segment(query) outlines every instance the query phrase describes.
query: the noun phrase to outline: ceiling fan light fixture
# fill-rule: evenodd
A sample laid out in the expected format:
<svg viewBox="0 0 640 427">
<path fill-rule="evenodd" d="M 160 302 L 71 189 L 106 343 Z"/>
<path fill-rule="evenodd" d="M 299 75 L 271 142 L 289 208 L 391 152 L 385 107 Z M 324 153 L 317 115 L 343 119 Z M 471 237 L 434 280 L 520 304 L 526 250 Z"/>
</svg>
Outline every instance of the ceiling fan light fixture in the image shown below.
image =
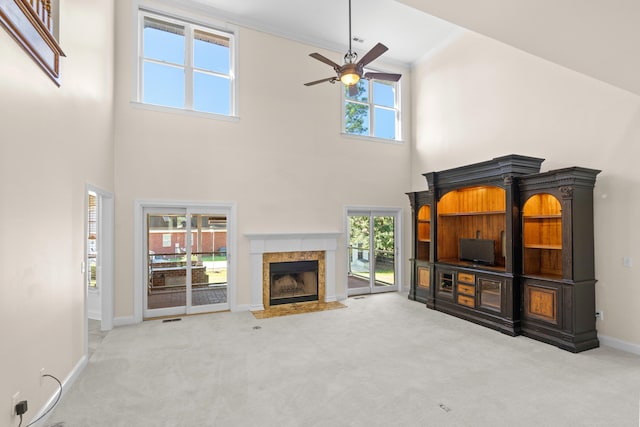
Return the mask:
<svg viewBox="0 0 640 427">
<path fill-rule="evenodd" d="M 342 83 L 348 86 L 353 86 L 351 85 L 357 84 L 361 77 L 361 75 L 359 72 L 357 64 L 353 63 L 348 63 L 343 66 L 341 70 L 340 79 Z"/>
<path fill-rule="evenodd" d="M 341 82 L 347 86 L 349 86 L 354 85 L 358 83 L 360 79 L 360 77 L 357 73 L 353 72 L 347 72 L 343 74 L 342 74 L 340 78 Z"/>
<path fill-rule="evenodd" d="M 311 57 L 332 67 L 336 74 L 332 77 L 305 83 L 305 86 L 311 86 L 320 83 L 327 82 L 334 83 L 339 80 L 348 87 L 350 96 L 355 96 L 358 92 L 358 87 L 356 86 L 361 79 L 369 79 L 374 78 L 380 80 L 397 82 L 401 76 L 400 74 L 384 73 L 364 73 L 364 67 L 376 59 L 389 49 L 381 43 L 378 43 L 365 54 L 362 58 L 358 60 L 358 56 L 352 49 L 352 40 L 360 42 L 363 40 L 355 36 L 352 39 L 351 26 L 351 0 L 349 0 L 349 49 L 344 57 L 344 65 L 340 65 L 318 53 L 310 53 Z"/>
</svg>

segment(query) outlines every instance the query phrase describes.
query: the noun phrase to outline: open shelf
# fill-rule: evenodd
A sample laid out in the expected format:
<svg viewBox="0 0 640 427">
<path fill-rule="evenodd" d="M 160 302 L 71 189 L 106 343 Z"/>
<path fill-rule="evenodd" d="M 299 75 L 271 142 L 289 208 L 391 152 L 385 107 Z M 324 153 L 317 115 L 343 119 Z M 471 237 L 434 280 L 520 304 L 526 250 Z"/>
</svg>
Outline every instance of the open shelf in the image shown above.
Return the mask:
<svg viewBox="0 0 640 427">
<path fill-rule="evenodd" d="M 485 239 L 494 241 L 494 257 L 496 266 L 505 266 L 504 240 L 506 236 L 506 193 L 504 188 L 494 186 L 484 185 L 460 188 L 449 192 L 442 196 L 437 205 L 437 254 L 439 262 L 457 261 L 460 256 L 460 239 Z"/>
<path fill-rule="evenodd" d="M 443 213 L 439 213 L 438 216 L 441 217 L 448 217 L 465 216 L 469 216 L 492 215 L 503 215 L 507 212 L 503 211 L 475 211 L 473 212 L 459 212 Z"/>
<path fill-rule="evenodd" d="M 562 218 L 560 201 L 554 196 L 547 193 L 539 193 L 529 198 L 523 206 L 523 274 L 554 276 L 562 276 Z"/>
<path fill-rule="evenodd" d="M 562 250 L 562 245 L 539 244 L 526 244 L 523 246 L 527 249 L 541 249 L 558 250 Z"/>
<path fill-rule="evenodd" d="M 416 250 L 416 259 L 423 261 L 429 261 L 431 253 L 431 205 L 424 205 L 418 210 L 417 221 L 417 235 L 416 239 L 417 243 Z"/>
</svg>

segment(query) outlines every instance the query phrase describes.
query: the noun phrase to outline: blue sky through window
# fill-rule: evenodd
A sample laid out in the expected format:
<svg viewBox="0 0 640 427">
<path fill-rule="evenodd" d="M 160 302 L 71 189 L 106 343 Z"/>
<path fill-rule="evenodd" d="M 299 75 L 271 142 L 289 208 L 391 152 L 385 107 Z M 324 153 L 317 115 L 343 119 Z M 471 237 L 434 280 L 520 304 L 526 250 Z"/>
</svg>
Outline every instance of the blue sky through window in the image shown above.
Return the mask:
<svg viewBox="0 0 640 427">
<path fill-rule="evenodd" d="M 188 43 L 184 35 L 186 33 L 185 27 L 153 18 L 145 17 L 145 27 L 143 33 L 143 54 L 145 59 L 143 65 L 143 98 L 141 102 L 177 108 L 186 108 L 187 93 L 192 91 L 193 110 L 226 115 L 231 115 L 231 99 L 230 58 L 229 37 L 195 29 L 193 43 Z M 187 65 L 185 52 L 188 45 L 193 45 L 193 87 L 185 87 Z"/>
<path fill-rule="evenodd" d="M 364 126 L 347 126 L 347 124 L 356 123 L 357 118 L 350 122 L 349 115 L 345 116 L 345 131 L 352 134 L 371 136 L 378 138 L 391 139 L 395 139 L 397 134 L 397 129 L 396 116 L 397 112 L 396 99 L 396 84 L 392 82 L 374 80 L 370 81 L 362 79 L 358 84 L 359 88 L 359 93 L 354 96 L 349 96 L 346 86 L 344 90 L 346 105 L 348 107 L 354 105 L 349 101 L 355 101 L 363 103 L 360 110 Z"/>
</svg>

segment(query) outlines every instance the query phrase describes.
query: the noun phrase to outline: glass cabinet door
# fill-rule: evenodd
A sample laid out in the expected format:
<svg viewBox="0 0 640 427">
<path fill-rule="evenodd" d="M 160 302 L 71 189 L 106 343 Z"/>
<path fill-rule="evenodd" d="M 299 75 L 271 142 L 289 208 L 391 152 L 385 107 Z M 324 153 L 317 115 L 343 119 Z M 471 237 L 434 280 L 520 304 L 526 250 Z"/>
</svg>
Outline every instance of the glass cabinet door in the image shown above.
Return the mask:
<svg viewBox="0 0 640 427">
<path fill-rule="evenodd" d="M 501 282 L 493 280 L 483 278 L 479 278 L 478 282 L 480 298 L 480 307 L 499 311 L 501 308 Z"/>
</svg>

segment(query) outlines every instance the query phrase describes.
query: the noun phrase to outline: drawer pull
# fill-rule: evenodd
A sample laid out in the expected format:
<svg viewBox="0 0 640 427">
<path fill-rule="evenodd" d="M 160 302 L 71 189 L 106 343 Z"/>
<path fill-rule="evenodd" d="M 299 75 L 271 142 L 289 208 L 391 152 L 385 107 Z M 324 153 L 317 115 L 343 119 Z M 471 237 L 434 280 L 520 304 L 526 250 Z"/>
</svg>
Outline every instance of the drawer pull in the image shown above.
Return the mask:
<svg viewBox="0 0 640 427">
<path fill-rule="evenodd" d="M 475 296 L 475 287 L 471 285 L 461 284 L 459 282 L 458 287 L 458 293 L 466 294 L 467 295 L 471 296 Z"/>
<path fill-rule="evenodd" d="M 474 298 L 461 295 L 458 295 L 458 302 L 459 304 L 467 306 L 473 308 L 475 307 L 475 300 Z"/>
<path fill-rule="evenodd" d="M 473 284 L 475 283 L 475 276 L 472 274 L 462 273 L 458 273 L 458 280 L 462 282 Z"/>
</svg>

